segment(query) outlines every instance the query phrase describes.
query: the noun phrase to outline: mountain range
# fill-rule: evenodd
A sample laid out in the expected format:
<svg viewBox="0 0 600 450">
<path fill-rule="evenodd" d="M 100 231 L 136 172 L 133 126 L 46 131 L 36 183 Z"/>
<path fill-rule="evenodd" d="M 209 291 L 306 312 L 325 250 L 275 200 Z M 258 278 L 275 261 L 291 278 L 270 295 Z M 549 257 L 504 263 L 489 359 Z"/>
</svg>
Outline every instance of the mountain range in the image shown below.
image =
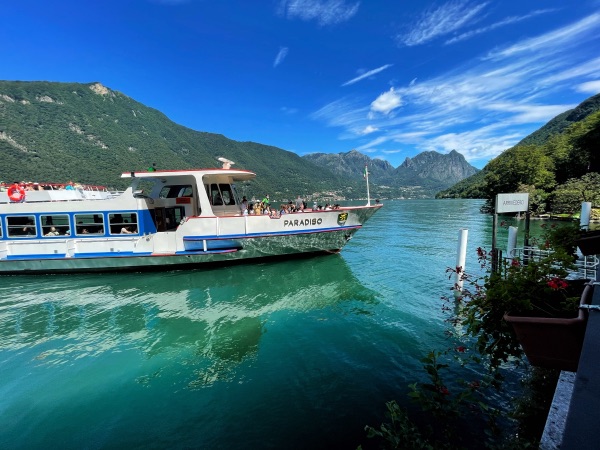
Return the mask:
<svg viewBox="0 0 600 450">
<path fill-rule="evenodd" d="M 249 169 L 257 174 L 257 180 L 239 186 L 245 196 L 261 196 L 268 192 L 277 200 L 293 199 L 299 194 L 308 198 L 359 199 L 367 196 L 363 179 L 364 167 L 368 167 L 372 198 L 401 198 L 432 197 L 438 192 L 477 172 L 457 151 L 446 154 L 426 152 L 407 159 L 396 169 L 386 161 L 371 158 L 354 150 L 338 154 L 315 153 L 301 157 L 292 152 L 259 143 L 234 141 L 219 134 L 193 130 L 174 123 L 163 114 L 99 83 L 72 83 L 0 81 L 0 153 L 4 161 L 0 168 L 0 179 L 5 181 L 32 180 L 43 182 L 61 182 L 72 180 L 82 183 L 107 185 L 118 189 L 126 186 L 119 177 L 122 172 L 144 169 L 154 163 L 161 169 L 180 169 L 218 166 L 217 157 L 223 156 L 236 162 L 234 168 Z"/>
</svg>

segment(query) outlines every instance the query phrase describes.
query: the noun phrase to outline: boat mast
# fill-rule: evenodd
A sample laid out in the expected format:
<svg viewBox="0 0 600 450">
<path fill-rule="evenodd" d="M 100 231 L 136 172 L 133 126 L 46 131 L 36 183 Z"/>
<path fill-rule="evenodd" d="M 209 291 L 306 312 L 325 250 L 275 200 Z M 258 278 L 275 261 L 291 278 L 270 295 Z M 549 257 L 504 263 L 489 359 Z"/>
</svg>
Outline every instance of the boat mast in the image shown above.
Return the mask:
<svg viewBox="0 0 600 450">
<path fill-rule="evenodd" d="M 368 174 L 369 176 L 367 165 L 366 163 L 365 166 L 364 177 L 366 181 L 367 193 L 367 206 L 370 206 L 370 198 L 369 187 Z"/>
</svg>

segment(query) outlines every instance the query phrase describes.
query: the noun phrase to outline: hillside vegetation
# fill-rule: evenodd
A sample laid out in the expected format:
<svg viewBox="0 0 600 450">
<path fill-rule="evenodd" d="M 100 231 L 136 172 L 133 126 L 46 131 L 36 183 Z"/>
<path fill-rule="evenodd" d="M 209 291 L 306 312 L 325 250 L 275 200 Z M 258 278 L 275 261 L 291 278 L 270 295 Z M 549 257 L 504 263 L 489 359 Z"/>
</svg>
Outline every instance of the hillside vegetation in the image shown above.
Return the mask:
<svg viewBox="0 0 600 450">
<path fill-rule="evenodd" d="M 451 159 L 461 164 L 464 158 L 455 151 L 453 155 L 428 154 L 428 162 L 418 168 L 419 156 L 413 158 L 411 167 L 394 169 L 385 161 L 373 160 L 357 152 L 348 152 L 337 159 L 339 165 L 353 159 L 359 164 L 350 165 L 355 169 L 345 172 L 310 156 L 301 158 L 297 154 L 274 147 L 252 142 L 237 142 L 219 134 L 191 130 L 173 122 L 160 112 L 144 105 L 119 92 L 108 89 L 100 84 L 0 81 L 0 153 L 4 160 L 0 168 L 0 180 L 9 181 L 65 182 L 69 180 L 87 184 L 99 184 L 122 189 L 128 184 L 120 179 L 120 173 L 144 169 L 156 162 L 158 169 L 178 169 L 218 167 L 217 157 L 223 156 L 236 162 L 234 168 L 246 169 L 257 173 L 257 180 L 240 186 L 244 195 L 260 197 L 268 193 L 276 200 L 293 199 L 299 194 L 307 198 L 354 199 L 366 197 L 366 188 L 362 175 L 365 163 L 369 166 L 372 197 L 390 198 L 407 197 L 431 197 L 438 191 L 455 183 L 458 179 L 449 177 L 445 180 L 436 179 L 431 165 L 445 159 Z M 381 180 L 377 169 L 386 165 Z"/>
<path fill-rule="evenodd" d="M 530 193 L 530 207 L 535 214 L 549 212 L 570 214 L 578 211 L 582 201 L 591 201 L 594 207 L 600 207 L 600 160 L 598 152 L 600 141 L 600 95 L 596 95 L 582 103 L 579 107 L 558 116 L 536 132 L 524 139 L 517 145 L 505 151 L 486 165 L 482 171 L 458 183 L 451 188 L 438 193 L 437 198 L 457 197 L 470 198 L 483 198 L 487 200 L 487 209 L 491 210 L 495 197 L 498 193 L 525 192 Z"/>
<path fill-rule="evenodd" d="M 302 159 L 294 153 L 258 143 L 233 141 L 219 134 L 200 132 L 175 124 L 159 111 L 147 107 L 123 94 L 108 89 L 97 83 L 90 84 L 34 82 L 0 82 L 0 151 L 3 157 L 0 173 L 1 180 L 74 181 L 92 184 L 107 184 L 121 189 L 127 185 L 119 177 L 122 172 L 145 169 L 155 161 L 159 169 L 183 169 L 221 166 L 216 157 L 224 156 L 236 162 L 235 167 L 257 172 L 258 180 L 247 187 L 250 193 L 260 196 L 268 192 L 283 197 L 293 198 L 298 194 L 345 188 L 342 181 L 328 171 Z"/>
</svg>

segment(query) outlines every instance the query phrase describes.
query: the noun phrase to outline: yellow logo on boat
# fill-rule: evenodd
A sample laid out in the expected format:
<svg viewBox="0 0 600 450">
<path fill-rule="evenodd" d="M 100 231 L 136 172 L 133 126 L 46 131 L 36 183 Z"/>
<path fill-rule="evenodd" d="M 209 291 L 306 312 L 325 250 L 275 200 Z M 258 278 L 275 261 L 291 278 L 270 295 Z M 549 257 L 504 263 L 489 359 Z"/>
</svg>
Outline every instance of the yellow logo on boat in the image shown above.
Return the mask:
<svg viewBox="0 0 600 450">
<path fill-rule="evenodd" d="M 341 212 L 338 216 L 338 223 L 339 225 L 343 225 L 346 221 L 348 217 L 348 213 L 346 212 L 342 213 Z"/>
</svg>

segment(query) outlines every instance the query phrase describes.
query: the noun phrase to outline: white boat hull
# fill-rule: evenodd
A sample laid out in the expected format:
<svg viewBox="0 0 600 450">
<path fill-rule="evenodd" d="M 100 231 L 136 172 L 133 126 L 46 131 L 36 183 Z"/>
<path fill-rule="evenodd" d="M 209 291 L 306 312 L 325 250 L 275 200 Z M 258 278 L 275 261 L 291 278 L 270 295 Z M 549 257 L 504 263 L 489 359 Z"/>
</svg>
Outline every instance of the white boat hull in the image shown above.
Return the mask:
<svg viewBox="0 0 600 450">
<path fill-rule="evenodd" d="M 225 192 L 229 189 L 233 192 L 234 175 L 247 176 L 245 171 L 214 170 L 137 174 L 132 178 L 152 178 L 157 186 L 149 195 L 139 196 L 131 187 L 117 198 L 27 201 L 23 203 L 0 202 L 0 274 L 59 273 L 106 271 L 168 270 L 207 264 L 223 264 L 268 257 L 279 257 L 322 252 L 338 252 L 376 211 L 380 209 L 381 205 L 298 212 L 276 216 L 243 214 L 232 194 L 227 202 L 216 206 L 207 197 L 208 186 L 217 186 Z M 136 228 L 129 234 L 122 234 L 125 229 Z"/>
</svg>

